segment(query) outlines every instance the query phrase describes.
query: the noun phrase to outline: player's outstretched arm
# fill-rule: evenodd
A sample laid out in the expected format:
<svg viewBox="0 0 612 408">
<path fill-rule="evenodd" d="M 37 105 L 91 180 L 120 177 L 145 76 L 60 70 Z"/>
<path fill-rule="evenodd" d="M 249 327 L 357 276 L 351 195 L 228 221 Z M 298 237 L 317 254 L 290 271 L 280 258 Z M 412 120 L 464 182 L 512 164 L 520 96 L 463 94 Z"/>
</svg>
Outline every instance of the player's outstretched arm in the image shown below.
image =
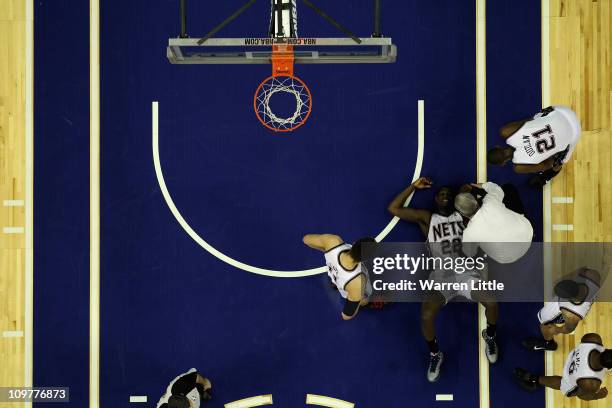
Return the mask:
<svg viewBox="0 0 612 408">
<path fill-rule="evenodd" d="M 211 381 L 207 378 L 203 377 L 200 373 L 197 373 L 196 382 L 197 384 L 201 384 L 203 386 L 204 390 L 208 390 L 212 388 L 212 386 Z"/>
<path fill-rule="evenodd" d="M 528 118 L 522 120 L 511 122 L 505 125 L 499 130 L 499 134 L 501 138 L 505 140 L 512 136 L 527 122 L 533 120 L 533 118 Z"/>
<path fill-rule="evenodd" d="M 308 234 L 303 237 L 304 244 L 314 249 L 324 252 L 334 247 L 343 243 L 342 238 L 336 235 L 332 234 Z"/>
<path fill-rule="evenodd" d="M 524 174 L 531 173 L 537 173 L 546 171 L 552 169 L 554 166 L 554 157 L 551 157 L 538 164 L 514 164 L 514 172 Z"/>
<path fill-rule="evenodd" d="M 404 205 L 409 196 L 414 193 L 418 189 L 430 188 L 433 183 L 428 177 L 421 177 L 397 195 L 388 206 L 388 211 L 393 215 L 403 220 L 418 224 L 424 234 L 427 235 L 429 227 L 429 223 L 431 218 L 431 212 L 427 210 L 404 207 Z"/>
<path fill-rule="evenodd" d="M 569 334 L 575 331 L 576 328 L 582 319 L 582 318 L 569 311 L 563 310 L 564 325 L 558 327 L 553 325 L 554 326 L 555 334 Z"/>
<path fill-rule="evenodd" d="M 608 393 L 607 388 L 605 387 L 600 388 L 601 384 L 600 380 L 590 379 L 583 379 L 578 382 L 579 387 L 576 396 L 580 399 L 586 401 L 590 401 L 602 399 L 606 397 Z"/>
<path fill-rule="evenodd" d="M 357 315 L 359 311 L 362 298 L 364 284 L 365 284 L 363 276 L 359 276 L 352 280 L 346 285 L 345 289 L 347 292 L 347 297 L 346 302 L 344 308 L 342 312 L 342 320 L 351 320 Z"/>
</svg>

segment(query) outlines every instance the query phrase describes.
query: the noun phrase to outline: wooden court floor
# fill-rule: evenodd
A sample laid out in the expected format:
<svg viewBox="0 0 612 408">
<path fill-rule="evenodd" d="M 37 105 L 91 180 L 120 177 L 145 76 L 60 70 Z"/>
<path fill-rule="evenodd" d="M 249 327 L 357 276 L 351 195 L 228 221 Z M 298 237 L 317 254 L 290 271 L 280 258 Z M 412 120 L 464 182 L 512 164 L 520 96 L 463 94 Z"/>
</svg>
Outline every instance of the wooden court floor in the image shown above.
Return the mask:
<svg viewBox="0 0 612 408">
<path fill-rule="evenodd" d="M 572 204 L 552 204 L 552 240 L 559 242 L 612 242 L 612 51 L 612 0 L 550 0 L 550 67 L 551 101 L 556 104 L 564 104 L 573 108 L 581 119 L 583 134 L 571 161 L 552 183 L 551 197 L 572 197 Z M 553 358 L 553 370 L 556 375 L 560 374 L 567 355 L 585 333 L 596 332 L 602 336 L 605 345 L 612 348 L 612 303 L 601 302 L 594 306 L 584 323 L 579 325 L 574 335 L 564 336 Z M 585 403 L 575 398 L 569 399 L 556 392 L 554 396 L 554 408 L 611 407 L 612 396 L 597 402 Z M 608 375 L 608 388 L 612 389 Z"/>
<path fill-rule="evenodd" d="M 0 222 L 0 334 L 0 386 L 18 386 L 30 383 L 31 370 L 25 368 L 32 366 L 26 360 L 32 355 L 25 350 L 31 345 L 31 330 L 27 330 L 29 312 L 26 288 L 26 278 L 31 268 L 26 266 L 28 259 L 32 260 L 31 231 L 31 188 L 28 192 L 27 178 L 32 174 L 27 172 L 30 162 L 26 166 L 26 137 L 30 120 L 26 113 L 26 93 L 32 89 L 26 87 L 27 65 L 27 52 L 33 49 L 26 47 L 28 30 L 32 20 L 26 14 L 26 2 L 22 0 L 0 0 Z M 16 406 L 11 403 L 0 403 L 1 407 Z"/>
<path fill-rule="evenodd" d="M 612 134 L 612 0 L 541 0 L 549 3 L 549 16 L 545 16 L 550 40 L 550 99 L 552 103 L 570 105 L 582 120 L 583 136 L 571 161 L 554 181 L 548 199 L 551 210 L 550 237 L 553 242 L 612 242 L 612 168 L 611 164 Z M 27 34 L 32 22 L 32 14 L 27 12 L 26 0 L 0 0 L 0 202 L 0 317 L 0 386 L 17 386 L 30 383 L 31 374 L 31 329 L 30 306 L 32 266 L 32 195 L 31 140 L 31 118 L 26 105 L 31 101 L 31 65 L 26 62 L 32 57 Z M 561 347 L 552 357 L 553 371 L 559 373 L 566 355 L 585 332 L 599 332 L 607 345 L 612 344 L 612 303 L 597 303 L 585 323 L 579 326 L 574 334 L 561 339 Z M 565 408 L 608 407 L 611 399 L 589 403 L 564 398 L 557 391 L 546 405 Z M 0 403 L 0 407 L 10 406 Z"/>
</svg>

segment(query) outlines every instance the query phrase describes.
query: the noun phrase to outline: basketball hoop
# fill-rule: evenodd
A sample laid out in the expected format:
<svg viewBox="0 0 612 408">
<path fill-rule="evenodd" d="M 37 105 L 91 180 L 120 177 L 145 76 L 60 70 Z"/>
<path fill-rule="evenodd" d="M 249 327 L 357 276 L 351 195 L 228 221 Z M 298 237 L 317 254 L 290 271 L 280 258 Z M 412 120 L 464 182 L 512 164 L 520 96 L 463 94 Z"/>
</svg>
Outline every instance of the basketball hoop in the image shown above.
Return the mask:
<svg viewBox="0 0 612 408">
<path fill-rule="evenodd" d="M 310 115 L 312 107 L 312 99 L 310 91 L 304 82 L 299 78 L 293 75 L 294 56 L 293 45 L 283 44 L 273 45 L 272 54 L 272 75 L 264 80 L 257 89 L 254 96 L 254 110 L 261 123 L 267 128 L 276 132 L 290 132 L 302 126 L 307 120 Z M 294 112 L 287 117 L 280 117 L 273 112 L 270 106 L 271 99 L 278 93 L 285 93 L 294 97 L 296 105 Z"/>
<path fill-rule="evenodd" d="M 262 38 L 216 38 L 216 34 L 249 9 L 257 0 L 250 0 L 201 38 L 189 38 L 187 31 L 186 0 L 181 0 L 180 5 L 181 27 L 179 38 L 169 38 L 166 50 L 167 59 L 173 64 L 272 64 L 272 75 L 264 80 L 256 90 L 253 100 L 254 110 L 259 121 L 267 128 L 276 132 L 290 132 L 303 125 L 308 119 L 312 110 L 312 95 L 306 84 L 299 78 L 294 75 L 294 63 L 303 64 L 351 64 L 355 63 L 384 64 L 397 62 L 397 47 L 389 37 L 382 36 L 381 27 L 381 0 L 374 0 L 374 31 L 371 37 L 361 38 L 308 0 L 303 0 L 304 4 L 341 32 L 343 36 L 339 38 L 318 38 L 299 36 L 298 30 L 297 0 L 270 0 L 270 21 L 267 36 Z M 286 104 L 279 101 L 284 98 L 290 99 Z M 280 104 L 283 110 L 275 108 Z"/>
</svg>

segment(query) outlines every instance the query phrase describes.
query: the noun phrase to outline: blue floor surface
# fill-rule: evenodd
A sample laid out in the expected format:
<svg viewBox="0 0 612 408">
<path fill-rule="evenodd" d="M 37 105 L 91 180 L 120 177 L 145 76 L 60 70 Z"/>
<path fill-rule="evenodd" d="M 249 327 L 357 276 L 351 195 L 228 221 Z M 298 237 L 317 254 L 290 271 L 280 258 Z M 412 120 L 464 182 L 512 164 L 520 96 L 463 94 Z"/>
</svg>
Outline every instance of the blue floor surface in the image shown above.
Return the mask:
<svg viewBox="0 0 612 408">
<path fill-rule="evenodd" d="M 477 311 L 475 304 L 457 304 L 442 311 L 438 323 L 440 343 L 447 356 L 441 380 L 433 386 L 425 381 L 427 350 L 419 331 L 419 304 L 395 304 L 382 311 L 365 311 L 352 322 L 341 322 L 339 296 L 330 290 L 325 276 L 284 279 L 257 276 L 223 263 L 200 247 L 183 230 L 166 205 L 154 172 L 151 140 L 151 102 L 159 101 L 159 150 L 166 183 L 176 205 L 192 228 L 220 251 L 243 262 L 270 269 L 301 269 L 321 266 L 323 256 L 303 246 L 301 236 L 310 232 L 335 232 L 350 241 L 364 235 L 376 235 L 391 220 L 385 208 L 394 195 L 410 182 L 417 159 L 417 100 L 425 100 L 425 150 L 422 173 L 440 184 L 459 184 L 476 180 L 475 3 L 410 1 L 385 3 L 383 32 L 399 45 L 398 62 L 385 65 L 300 65 L 295 72 L 310 86 L 314 101 L 310 122 L 292 134 L 274 135 L 259 124 L 252 110 L 252 95 L 259 82 L 270 74 L 270 66 L 173 66 L 165 59 L 165 43 L 178 32 L 177 1 L 101 2 L 101 407 L 129 407 L 129 395 L 147 395 L 154 404 L 174 375 L 194 366 L 213 379 L 216 397 L 210 408 L 253 395 L 273 394 L 276 406 L 301 407 L 308 392 L 354 401 L 357 407 L 436 407 L 435 394 L 454 394 L 455 400 L 447 406 L 477 407 L 479 399 Z M 70 65 L 54 54 L 52 45 L 62 42 L 55 25 L 65 25 L 73 38 L 88 38 L 87 5 L 40 1 L 36 7 L 36 205 L 35 383 L 71 386 L 72 407 L 85 407 L 88 393 L 89 229 L 88 42 L 75 42 Z M 537 111 L 540 101 L 539 9 L 528 1 L 503 1 L 488 10 L 488 97 L 489 145 L 495 145 L 495 129 L 506 121 Z M 518 392 L 508 377 L 515 363 L 538 369 L 544 361 L 518 350 L 519 337 L 536 330 L 535 305 L 503 305 L 499 326 L 503 359 L 491 372 L 491 401 L 498 407 L 511 397 L 525 406 L 543 406 L 543 395 Z M 190 2 L 189 32 L 196 37 L 230 14 L 242 2 Z M 334 1 L 320 6 L 362 36 L 371 34 L 371 1 L 354 1 L 347 8 Z M 269 11 L 265 2 L 251 8 L 219 36 L 266 36 Z M 335 37 L 337 33 L 306 7 L 300 9 L 300 36 Z M 520 187 L 538 234 L 541 229 L 541 194 Z M 422 241 L 417 227 L 400 222 L 386 241 Z M 490 180 L 524 182 L 507 169 L 490 170 Z M 417 193 L 411 206 L 431 208 L 434 191 Z M 511 63 L 520 56 L 533 64 L 517 66 Z"/>
</svg>

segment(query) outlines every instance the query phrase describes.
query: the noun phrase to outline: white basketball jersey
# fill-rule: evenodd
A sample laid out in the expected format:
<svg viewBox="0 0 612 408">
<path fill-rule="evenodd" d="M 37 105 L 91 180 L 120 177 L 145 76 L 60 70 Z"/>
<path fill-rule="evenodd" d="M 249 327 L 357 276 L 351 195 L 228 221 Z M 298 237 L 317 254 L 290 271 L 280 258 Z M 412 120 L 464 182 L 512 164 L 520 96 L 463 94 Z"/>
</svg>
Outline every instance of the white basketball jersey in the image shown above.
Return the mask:
<svg viewBox="0 0 612 408">
<path fill-rule="evenodd" d="M 329 250 L 325 254 L 325 258 L 328 271 L 328 275 L 340 293 L 343 298 L 347 298 L 348 294 L 345 288 L 348 283 L 362 274 L 365 283 L 364 288 L 363 298 L 367 297 L 372 293 L 372 289 L 369 277 L 363 263 L 359 263 L 354 270 L 347 270 L 341 266 L 339 256 L 340 258 L 341 253 L 351 250 L 352 245 L 344 243 L 337 246 Z"/>
<path fill-rule="evenodd" d="M 566 395 L 571 395 L 578 389 L 578 381 L 582 379 L 596 379 L 603 381 L 607 370 L 604 367 L 601 371 L 596 371 L 592 369 L 589 363 L 589 357 L 592 351 L 602 352 L 605 351 L 605 347 L 594 343 L 581 343 L 569 354 L 564 367 L 561 385 L 561 391 Z"/>
<path fill-rule="evenodd" d="M 512 163 L 519 164 L 539 164 L 550 157 L 567 149 L 567 153 L 562 162 L 567 163 L 580 137 L 581 129 L 580 123 L 575 113 L 566 106 L 556 106 L 546 109 L 535 115 L 533 120 L 527 122 L 512 136 L 506 139 L 506 143 L 515 149 Z"/>
<path fill-rule="evenodd" d="M 599 285 L 587 277 L 580 274 L 573 279 L 576 283 L 585 285 L 588 291 L 584 301 L 582 303 L 576 304 L 570 301 L 555 296 L 551 302 L 546 302 L 538 314 L 538 317 L 541 323 L 546 324 L 553 322 L 559 324 L 563 323 L 563 321 L 559 320 L 562 316 L 562 310 L 564 309 L 584 319 L 587 315 L 597 296 L 600 289 Z"/>
<path fill-rule="evenodd" d="M 462 237 L 465 226 L 461 214 L 455 211 L 450 216 L 445 216 L 435 213 L 432 214 L 429 226 L 427 241 L 429 245 L 432 256 L 441 257 L 449 257 L 459 253 L 461 246 Z"/>
<path fill-rule="evenodd" d="M 165 403 L 168 403 L 168 401 L 171 396 L 171 391 L 172 387 L 179 378 L 185 375 L 195 372 L 197 369 L 193 368 L 188 371 L 188 372 L 181 374 L 174 378 L 168 386 L 165 394 L 161 397 L 156 406 L 158 408 Z M 201 399 L 197 388 L 193 388 L 186 396 L 191 402 L 193 408 L 199 408 Z"/>
</svg>

